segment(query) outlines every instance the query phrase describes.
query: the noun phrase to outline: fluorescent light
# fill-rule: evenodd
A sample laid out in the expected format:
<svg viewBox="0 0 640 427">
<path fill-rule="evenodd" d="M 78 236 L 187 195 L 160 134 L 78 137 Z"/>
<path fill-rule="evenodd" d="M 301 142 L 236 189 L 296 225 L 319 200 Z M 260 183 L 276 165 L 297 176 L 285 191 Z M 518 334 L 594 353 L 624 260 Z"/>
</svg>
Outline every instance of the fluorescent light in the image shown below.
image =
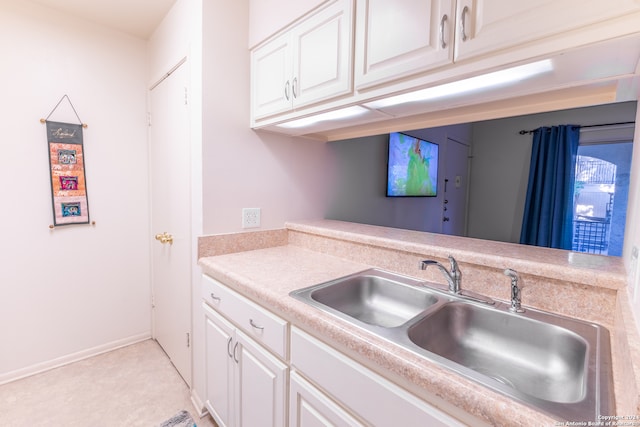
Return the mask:
<svg viewBox="0 0 640 427">
<path fill-rule="evenodd" d="M 368 109 L 358 106 L 354 106 L 328 112 L 308 117 L 277 125 L 278 127 L 287 128 L 299 128 L 309 126 L 323 121 L 336 120 L 340 120 L 357 116 L 365 113 L 369 111 Z"/>
<path fill-rule="evenodd" d="M 515 83 L 549 71 L 553 70 L 552 60 L 549 59 L 540 61 L 495 72 L 416 91 L 374 101 L 364 104 L 367 108 L 377 109 L 405 103 L 431 100 L 480 90 Z"/>
</svg>

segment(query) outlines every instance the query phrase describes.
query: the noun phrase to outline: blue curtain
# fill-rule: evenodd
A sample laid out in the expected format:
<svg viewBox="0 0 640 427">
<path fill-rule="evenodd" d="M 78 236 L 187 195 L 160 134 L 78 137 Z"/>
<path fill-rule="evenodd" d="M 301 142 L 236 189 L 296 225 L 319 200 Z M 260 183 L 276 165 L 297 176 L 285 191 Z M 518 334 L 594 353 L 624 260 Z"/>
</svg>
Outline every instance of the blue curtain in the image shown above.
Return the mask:
<svg viewBox="0 0 640 427">
<path fill-rule="evenodd" d="M 575 176 L 575 168 L 579 139 L 579 126 L 567 125 L 548 127 L 542 127 L 534 131 L 528 186 L 521 232 L 520 243 L 553 248 L 572 249 L 573 200 Z"/>
</svg>

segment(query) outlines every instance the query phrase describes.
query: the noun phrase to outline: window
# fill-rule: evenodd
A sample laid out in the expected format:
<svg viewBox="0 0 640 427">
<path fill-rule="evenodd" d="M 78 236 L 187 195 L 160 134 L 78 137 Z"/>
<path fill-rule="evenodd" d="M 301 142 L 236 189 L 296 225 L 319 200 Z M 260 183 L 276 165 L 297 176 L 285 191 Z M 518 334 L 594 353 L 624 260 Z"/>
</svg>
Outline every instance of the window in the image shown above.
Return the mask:
<svg viewBox="0 0 640 427">
<path fill-rule="evenodd" d="M 621 256 L 626 216 L 632 143 L 611 143 L 605 144 L 581 145 L 578 150 L 578 156 L 576 164 L 575 178 L 573 236 L 573 251 L 616 256 Z"/>
</svg>

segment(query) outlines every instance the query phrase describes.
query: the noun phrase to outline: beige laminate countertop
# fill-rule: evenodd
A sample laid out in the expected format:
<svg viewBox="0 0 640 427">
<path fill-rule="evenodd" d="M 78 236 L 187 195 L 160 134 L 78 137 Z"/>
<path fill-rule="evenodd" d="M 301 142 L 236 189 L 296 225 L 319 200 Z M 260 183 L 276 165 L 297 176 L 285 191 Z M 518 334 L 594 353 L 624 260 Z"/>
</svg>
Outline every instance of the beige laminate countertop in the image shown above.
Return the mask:
<svg viewBox="0 0 640 427">
<path fill-rule="evenodd" d="M 455 407 L 490 425 L 518 426 L 550 426 L 557 425 L 555 420 L 527 406 L 460 376 L 441 366 L 371 333 L 288 296 L 291 291 L 324 282 L 373 267 L 384 268 L 384 266 L 354 260 L 358 256 L 334 255 L 322 245 L 340 245 L 339 230 L 348 223 L 322 221 L 311 224 L 311 228 L 325 230 L 320 250 L 317 242 L 301 243 L 307 237 L 293 236 L 292 232 L 299 232 L 308 226 L 304 223 L 288 224 L 285 230 L 205 237 L 207 243 L 201 245 L 199 263 L 204 273 L 216 279 L 334 347 L 438 407 L 457 416 Z M 405 250 L 422 254 L 432 243 L 398 241 L 392 232 L 380 227 L 380 233 L 393 234 L 383 246 L 392 250 Z M 370 233 L 362 236 L 362 250 L 367 251 L 378 245 Z M 557 263 L 551 266 L 558 274 L 565 274 L 563 269 L 557 267 Z M 449 245 L 456 242 L 455 238 L 441 244 Z M 608 289 L 616 287 L 615 283 L 604 285 Z M 402 239 L 419 235 L 411 232 Z M 614 266 L 614 276 L 618 275 L 618 266 Z M 207 244 L 217 249 L 206 251 Z M 607 262 L 598 258 L 597 262 Z"/>
</svg>

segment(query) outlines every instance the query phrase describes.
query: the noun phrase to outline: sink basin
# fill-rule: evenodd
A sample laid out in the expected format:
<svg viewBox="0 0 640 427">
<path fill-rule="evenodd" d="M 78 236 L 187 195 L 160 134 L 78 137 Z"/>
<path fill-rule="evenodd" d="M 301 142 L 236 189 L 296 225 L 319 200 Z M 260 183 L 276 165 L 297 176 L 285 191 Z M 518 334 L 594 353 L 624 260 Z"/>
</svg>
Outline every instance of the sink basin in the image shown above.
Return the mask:
<svg viewBox="0 0 640 427">
<path fill-rule="evenodd" d="M 588 342 L 575 333 L 558 326 L 507 313 L 491 310 L 469 304 L 454 302 L 445 305 L 433 314 L 422 319 L 408 329 L 409 339 L 421 348 L 490 377 L 523 393 L 539 399 L 562 403 L 574 403 L 585 399 L 588 370 Z"/>
<path fill-rule="evenodd" d="M 325 283 L 294 291 L 290 295 L 308 304 L 377 335 L 427 360 L 441 365 L 459 374 L 560 420 L 569 421 L 597 421 L 599 416 L 615 413 L 611 367 L 610 339 L 608 331 L 599 325 L 532 309 L 517 314 L 509 311 L 509 303 L 497 302 L 492 306 L 470 301 L 437 285 L 404 276 L 375 269 L 372 269 Z"/>
<path fill-rule="evenodd" d="M 417 281 L 411 284 L 402 283 L 394 276 L 381 271 L 370 270 L 365 272 L 350 276 L 318 286 L 295 291 L 291 295 L 317 306 L 330 309 L 341 317 L 345 315 L 366 324 L 388 328 L 400 326 L 434 304 L 438 302 L 438 298 L 430 292 L 414 285 L 421 283 Z"/>
</svg>

